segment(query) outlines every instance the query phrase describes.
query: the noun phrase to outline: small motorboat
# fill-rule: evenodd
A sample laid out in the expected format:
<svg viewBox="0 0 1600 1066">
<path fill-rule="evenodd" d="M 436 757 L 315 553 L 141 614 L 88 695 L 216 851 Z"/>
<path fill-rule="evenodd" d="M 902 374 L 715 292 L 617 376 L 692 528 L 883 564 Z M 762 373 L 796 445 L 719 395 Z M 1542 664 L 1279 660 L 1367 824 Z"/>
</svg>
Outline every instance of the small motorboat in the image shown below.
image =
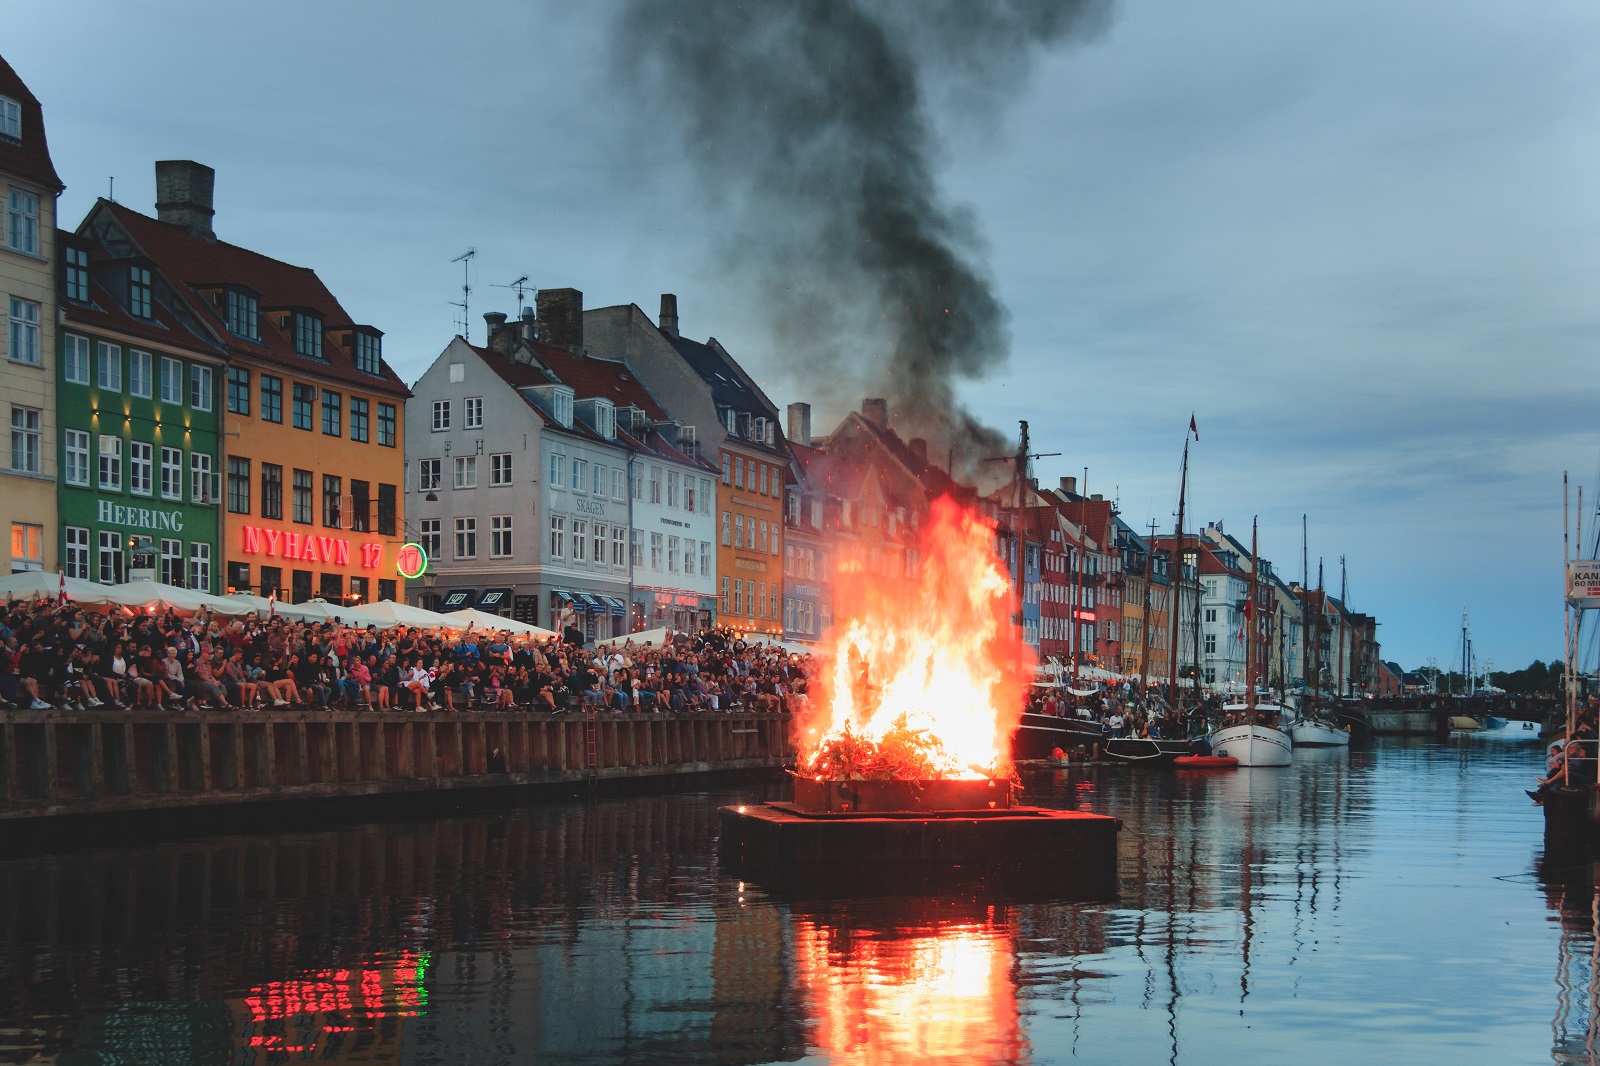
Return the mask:
<svg viewBox="0 0 1600 1066">
<path fill-rule="evenodd" d="M 1138 737 L 1109 737 L 1100 745 L 1100 753 L 1103 758 L 1156 768 L 1172 765 L 1175 759 L 1191 752 L 1190 742 L 1185 739 Z"/>
<path fill-rule="evenodd" d="M 1232 769 L 1239 765 L 1239 760 L 1234 757 L 1222 755 L 1184 755 L 1175 759 L 1173 764 L 1176 769 L 1183 770 L 1199 770 Z"/>
<path fill-rule="evenodd" d="M 1488 716 L 1482 729 L 1468 734 L 1476 739 L 1521 742 L 1534 742 L 1542 739 L 1543 729 L 1542 722 L 1511 719 L 1495 716 Z"/>
</svg>

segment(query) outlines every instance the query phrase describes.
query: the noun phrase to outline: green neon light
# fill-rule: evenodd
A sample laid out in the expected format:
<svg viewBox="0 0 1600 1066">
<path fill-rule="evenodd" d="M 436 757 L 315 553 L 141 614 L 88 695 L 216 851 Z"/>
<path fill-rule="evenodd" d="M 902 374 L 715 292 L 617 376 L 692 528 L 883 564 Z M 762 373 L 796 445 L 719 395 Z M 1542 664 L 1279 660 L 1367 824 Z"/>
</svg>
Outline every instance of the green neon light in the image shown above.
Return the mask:
<svg viewBox="0 0 1600 1066">
<path fill-rule="evenodd" d="M 414 549 L 419 563 L 414 572 L 408 572 L 402 563 L 397 562 L 397 570 L 400 576 L 408 580 L 414 579 L 421 576 L 426 570 L 428 565 L 428 557 L 425 549 L 420 543 L 410 542 L 402 546 L 399 558 L 404 559 L 408 551 Z"/>
</svg>

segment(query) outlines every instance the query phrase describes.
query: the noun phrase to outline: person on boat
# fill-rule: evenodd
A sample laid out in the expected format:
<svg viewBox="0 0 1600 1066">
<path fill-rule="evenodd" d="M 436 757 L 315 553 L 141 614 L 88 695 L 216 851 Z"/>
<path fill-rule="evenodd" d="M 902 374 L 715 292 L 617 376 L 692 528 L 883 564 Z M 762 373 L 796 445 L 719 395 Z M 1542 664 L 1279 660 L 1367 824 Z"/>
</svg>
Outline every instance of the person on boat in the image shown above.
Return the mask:
<svg viewBox="0 0 1600 1066">
<path fill-rule="evenodd" d="M 1214 754 L 1207 734 L 1201 733 L 1191 737 L 1189 743 L 1189 755 L 1205 757 Z"/>
<path fill-rule="evenodd" d="M 1596 783 L 1595 764 L 1593 758 L 1585 758 L 1580 741 L 1572 740 L 1567 743 L 1559 756 L 1553 751 L 1550 763 L 1550 772 L 1546 777 L 1536 779 L 1538 788 L 1526 793 L 1537 804 L 1542 804 L 1547 797 L 1562 790 L 1582 790 L 1592 788 Z"/>
</svg>

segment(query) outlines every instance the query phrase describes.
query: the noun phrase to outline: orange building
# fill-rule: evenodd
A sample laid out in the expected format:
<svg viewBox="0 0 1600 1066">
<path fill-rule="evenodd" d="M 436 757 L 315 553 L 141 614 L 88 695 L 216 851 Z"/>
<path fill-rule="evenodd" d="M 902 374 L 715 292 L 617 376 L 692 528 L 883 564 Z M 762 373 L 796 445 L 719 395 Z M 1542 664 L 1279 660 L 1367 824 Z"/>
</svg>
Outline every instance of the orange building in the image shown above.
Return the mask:
<svg viewBox="0 0 1600 1066">
<path fill-rule="evenodd" d="M 314 272 L 217 240 L 211 228 L 213 171 L 195 162 L 157 163 L 158 221 L 111 201 L 99 200 L 80 228 L 108 245 L 151 260 L 176 291 L 169 296 L 184 329 L 224 350 L 227 358 L 222 469 L 216 472 L 218 496 L 226 504 L 221 557 L 226 561 L 224 591 L 271 592 L 299 603 L 314 596 L 342 604 L 395 598 L 398 586 L 397 557 L 403 541 L 404 403 L 410 391 L 381 358 L 381 331 L 355 323 Z"/>
</svg>

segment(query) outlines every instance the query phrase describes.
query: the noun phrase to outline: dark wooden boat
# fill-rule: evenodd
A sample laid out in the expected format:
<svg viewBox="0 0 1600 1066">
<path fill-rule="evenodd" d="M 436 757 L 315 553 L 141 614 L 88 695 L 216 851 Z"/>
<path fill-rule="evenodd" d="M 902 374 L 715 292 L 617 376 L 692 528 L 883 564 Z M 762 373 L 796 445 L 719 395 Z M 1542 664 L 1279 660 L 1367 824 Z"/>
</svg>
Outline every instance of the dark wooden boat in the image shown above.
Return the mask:
<svg viewBox="0 0 1600 1066">
<path fill-rule="evenodd" d="M 1012 740 L 1012 758 L 1018 761 L 1051 759 L 1053 750 L 1071 751 L 1075 749 L 1091 751 L 1102 743 L 1106 737 L 1105 729 L 1101 724 L 1090 719 L 1049 715 L 1037 713 L 1024 713 Z"/>
<path fill-rule="evenodd" d="M 1190 742 L 1186 739 L 1122 737 L 1105 739 L 1101 745 L 1101 753 L 1105 758 L 1154 767 L 1171 767 L 1177 758 L 1190 754 Z"/>
</svg>

